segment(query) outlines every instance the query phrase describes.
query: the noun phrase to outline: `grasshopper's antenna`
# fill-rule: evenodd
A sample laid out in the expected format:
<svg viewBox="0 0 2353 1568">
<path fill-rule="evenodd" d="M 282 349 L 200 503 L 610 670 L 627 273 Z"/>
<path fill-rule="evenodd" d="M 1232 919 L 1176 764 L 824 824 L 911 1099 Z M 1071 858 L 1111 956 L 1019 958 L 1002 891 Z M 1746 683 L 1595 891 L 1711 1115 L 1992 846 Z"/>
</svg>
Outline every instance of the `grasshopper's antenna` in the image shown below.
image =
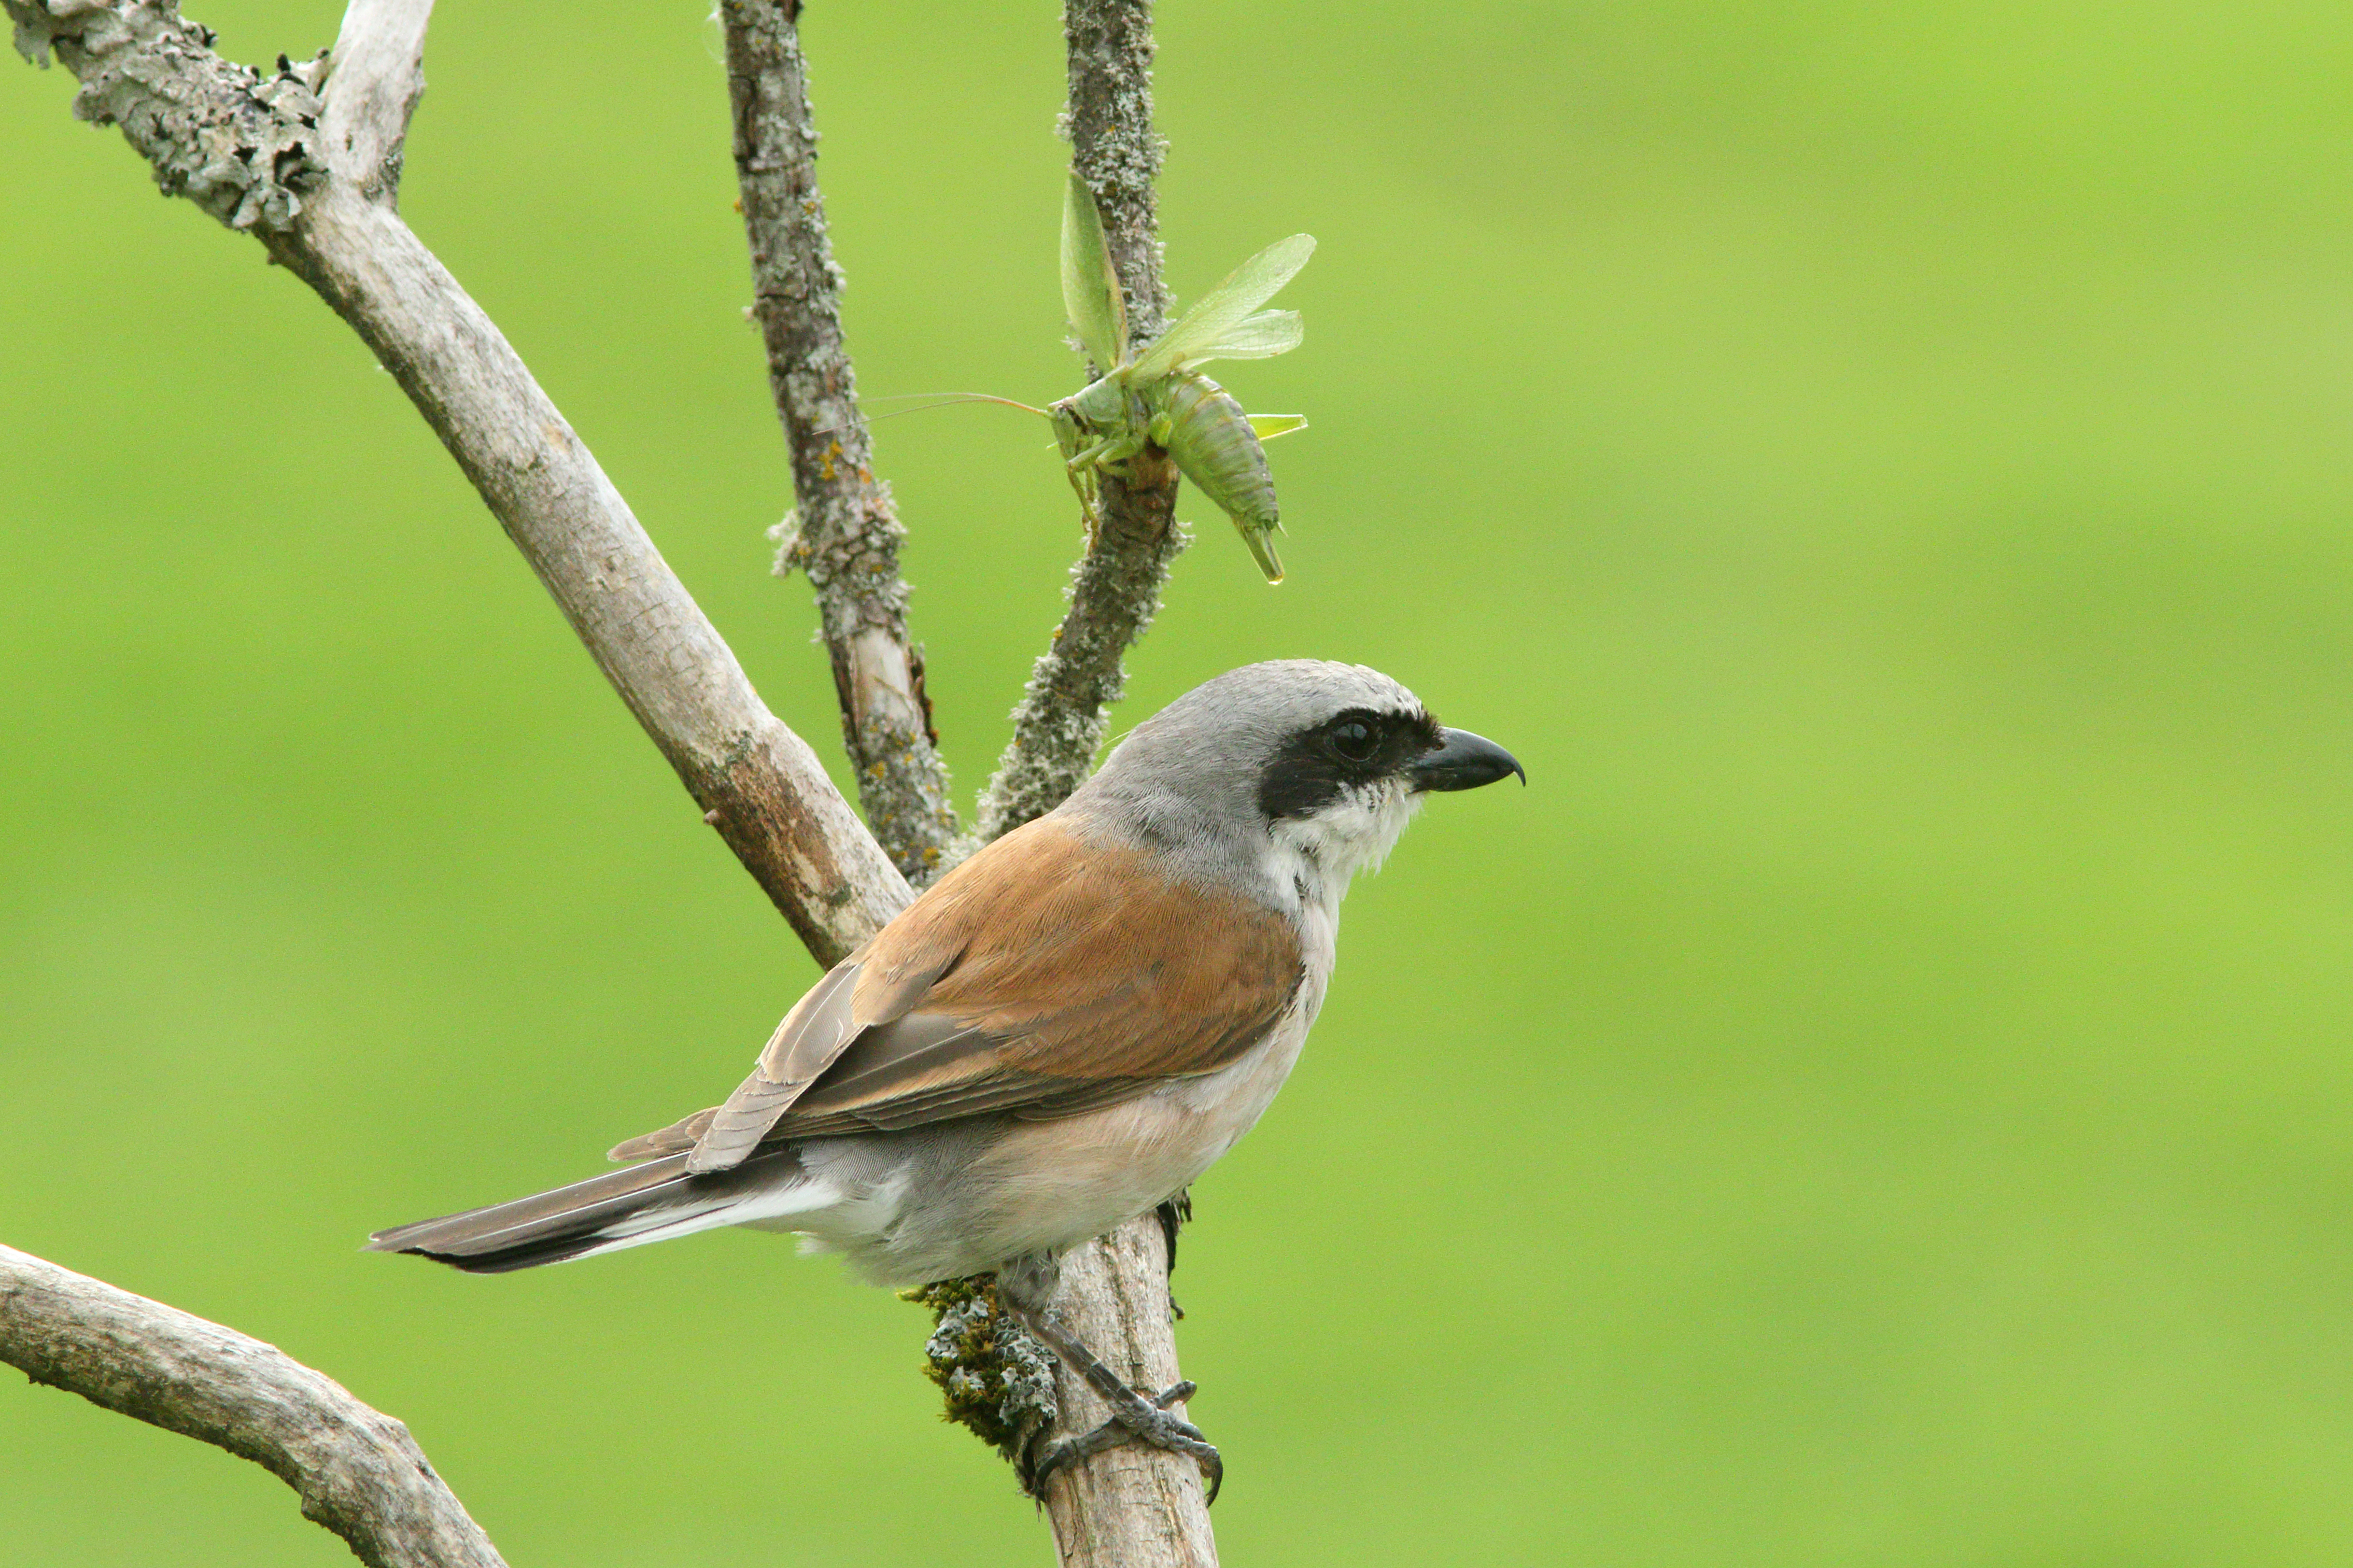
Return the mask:
<svg viewBox="0 0 2353 1568">
<path fill-rule="evenodd" d="M 890 395 L 860 402 L 860 412 L 871 405 L 906 401 L 923 397 L 932 401 L 869 416 L 869 424 L 905 415 L 963 404 L 987 403 L 1021 410 L 1050 420 L 1052 416 L 1048 411 L 1008 398 L 979 393 L 928 393 L 919 394 Z M 828 434 L 842 427 L 828 426 L 811 434 Z"/>
<path fill-rule="evenodd" d="M 987 394 L 955 392 L 918 394 L 892 395 L 870 400 L 873 404 L 901 402 L 920 398 L 931 401 L 871 416 L 869 423 L 901 416 L 963 404 L 984 403 L 1006 406 L 1050 419 L 1051 416 L 1046 410 L 1008 398 Z"/>
</svg>

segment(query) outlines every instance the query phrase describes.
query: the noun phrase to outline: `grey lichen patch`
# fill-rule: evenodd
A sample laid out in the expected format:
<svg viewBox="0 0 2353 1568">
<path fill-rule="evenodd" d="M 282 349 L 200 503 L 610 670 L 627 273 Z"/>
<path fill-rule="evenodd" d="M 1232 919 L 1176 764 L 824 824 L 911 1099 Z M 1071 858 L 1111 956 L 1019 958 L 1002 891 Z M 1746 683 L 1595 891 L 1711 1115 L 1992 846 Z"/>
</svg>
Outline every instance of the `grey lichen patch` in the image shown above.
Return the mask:
<svg viewBox="0 0 2353 1568">
<path fill-rule="evenodd" d="M 1027 1488 L 1039 1439 L 1050 1430 L 1059 1414 L 1052 1357 L 1006 1312 L 996 1298 L 993 1274 L 944 1281 L 901 1293 L 903 1299 L 932 1309 L 936 1328 L 926 1343 L 926 1375 L 941 1389 L 944 1399 L 944 1418 L 965 1426 L 1015 1465 Z"/>
<path fill-rule="evenodd" d="M 800 562 L 803 537 L 797 509 L 787 510 L 783 519 L 766 531 L 765 536 L 776 547 L 771 564 L 771 574 L 780 579 L 787 577 Z"/>
<path fill-rule="evenodd" d="M 72 109 L 77 117 L 98 125 L 115 124 L 151 164 L 164 194 L 185 195 L 232 228 L 288 229 L 328 174 L 316 134 L 321 104 L 302 73 L 282 57 L 271 75 L 224 60 L 211 50 L 212 33 L 181 17 L 173 3 L 132 0 L 2 0 L 14 25 L 17 49 L 44 67 L 52 53 L 81 83 Z"/>
<path fill-rule="evenodd" d="M 1151 69 L 1155 55 L 1150 7 L 1126 0 L 1070 0 L 1065 8 L 1069 98 L 1057 131 L 1072 144 L 1074 165 L 1099 200 L 1109 245 L 1127 298 L 1132 342 L 1144 342 L 1163 331 L 1169 302 L 1161 279 L 1162 247 L 1158 240 L 1154 182 L 1162 165 L 1166 143 L 1154 127 Z"/>
</svg>

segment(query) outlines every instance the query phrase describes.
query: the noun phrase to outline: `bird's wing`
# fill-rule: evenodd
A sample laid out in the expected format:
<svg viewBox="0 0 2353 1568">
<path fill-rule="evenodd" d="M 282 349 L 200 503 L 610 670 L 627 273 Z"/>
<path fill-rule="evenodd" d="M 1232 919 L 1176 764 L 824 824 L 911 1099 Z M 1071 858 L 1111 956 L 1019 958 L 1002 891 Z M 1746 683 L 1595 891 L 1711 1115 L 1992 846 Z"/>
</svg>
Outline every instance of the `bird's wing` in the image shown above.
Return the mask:
<svg viewBox="0 0 2353 1568">
<path fill-rule="evenodd" d="M 1143 851 L 1086 844 L 1060 824 L 1042 819 L 1004 837 L 946 876 L 873 941 L 822 979 L 783 1022 L 751 1076 L 725 1105 L 618 1147 L 616 1158 L 640 1158 L 692 1147 L 695 1170 L 728 1169 L 768 1138 L 898 1129 L 992 1110 L 1045 1119 L 1107 1105 L 1162 1080 L 1215 1071 L 1261 1038 L 1288 1008 L 1302 979 L 1302 955 L 1290 921 L 1262 905 L 1159 875 Z"/>
</svg>

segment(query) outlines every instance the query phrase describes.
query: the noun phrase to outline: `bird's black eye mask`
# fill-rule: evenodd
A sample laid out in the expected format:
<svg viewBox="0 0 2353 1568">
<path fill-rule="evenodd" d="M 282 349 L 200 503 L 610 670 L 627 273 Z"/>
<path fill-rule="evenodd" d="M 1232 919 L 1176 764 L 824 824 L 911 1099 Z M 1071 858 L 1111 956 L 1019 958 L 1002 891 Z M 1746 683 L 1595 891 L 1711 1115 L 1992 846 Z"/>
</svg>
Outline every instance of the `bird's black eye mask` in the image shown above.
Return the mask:
<svg viewBox="0 0 2353 1568">
<path fill-rule="evenodd" d="M 1258 789 L 1259 810 L 1270 820 L 1309 816 L 1338 801 L 1347 792 L 1394 775 L 1410 763 L 1443 743 L 1440 726 L 1425 710 L 1407 713 L 1356 708 L 1286 738 L 1262 772 Z"/>
</svg>

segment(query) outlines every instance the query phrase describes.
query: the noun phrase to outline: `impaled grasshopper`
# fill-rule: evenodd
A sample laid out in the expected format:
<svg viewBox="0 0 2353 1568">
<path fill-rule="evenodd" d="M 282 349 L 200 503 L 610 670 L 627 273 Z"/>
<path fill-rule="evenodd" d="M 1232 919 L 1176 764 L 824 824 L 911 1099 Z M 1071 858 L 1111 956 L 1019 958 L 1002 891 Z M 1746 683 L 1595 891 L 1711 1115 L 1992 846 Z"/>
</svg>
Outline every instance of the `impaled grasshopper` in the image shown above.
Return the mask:
<svg viewBox="0 0 2353 1568">
<path fill-rule="evenodd" d="M 1097 475 L 1103 470 L 1124 476 L 1123 465 L 1152 445 L 1166 449 L 1185 479 L 1229 514 L 1269 582 L 1279 583 L 1284 574 L 1271 537 L 1280 524 L 1276 494 L 1261 441 L 1305 426 L 1301 416 L 1249 416 L 1230 395 L 1194 367 L 1209 360 L 1271 357 L 1299 345 L 1303 330 L 1297 311 L 1260 309 L 1305 265 L 1315 245 L 1304 233 L 1279 240 L 1249 259 L 1130 360 L 1125 304 L 1092 191 L 1072 169 L 1066 188 L 1060 246 L 1061 289 L 1071 327 L 1101 373 L 1100 379 L 1048 409 L 1069 474 L 1092 529 L 1100 525 Z"/>
</svg>

